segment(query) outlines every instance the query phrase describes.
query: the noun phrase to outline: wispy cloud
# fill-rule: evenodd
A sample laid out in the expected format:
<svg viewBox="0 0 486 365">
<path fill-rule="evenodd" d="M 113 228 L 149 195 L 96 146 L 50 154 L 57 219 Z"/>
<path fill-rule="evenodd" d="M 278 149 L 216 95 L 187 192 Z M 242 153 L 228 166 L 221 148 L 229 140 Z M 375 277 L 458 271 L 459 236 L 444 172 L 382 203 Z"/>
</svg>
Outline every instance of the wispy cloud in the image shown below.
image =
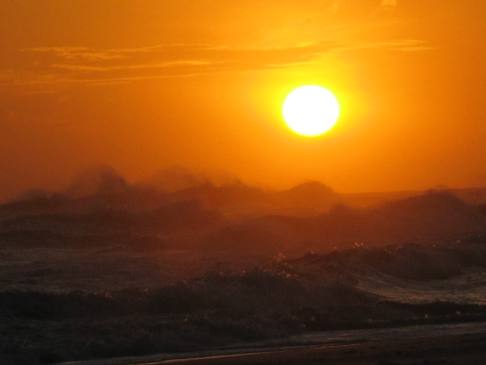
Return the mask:
<svg viewBox="0 0 486 365">
<path fill-rule="evenodd" d="M 103 72 L 125 70 L 137 70 L 152 69 L 152 70 L 191 66 L 207 66 L 212 64 L 212 62 L 207 60 L 177 60 L 173 61 L 161 62 L 155 63 L 139 64 L 118 66 L 116 65 L 102 66 L 79 64 L 72 64 L 66 63 L 52 64 L 51 67 L 63 70 L 86 72 Z"/>
<path fill-rule="evenodd" d="M 380 41 L 374 42 L 370 42 L 356 43 L 348 47 L 344 46 L 340 51 L 366 50 L 365 49 L 385 50 L 399 52 L 415 52 L 430 51 L 434 49 L 434 47 L 428 41 L 412 39 L 400 39 L 402 40 Z"/>
<path fill-rule="evenodd" d="M 29 85 L 78 83 L 83 84 L 100 84 L 123 83 L 141 80 L 187 77 L 217 72 L 284 68 L 320 62 L 326 54 L 378 49 L 399 52 L 417 52 L 433 49 L 427 41 L 411 39 L 397 39 L 399 40 L 346 43 L 312 42 L 286 47 L 264 47 L 242 48 L 220 45 L 198 44 L 179 44 L 159 45 L 135 48 L 103 49 L 84 47 L 36 47 L 22 50 L 31 63 L 26 63 L 25 69 L 19 71 L 20 76 L 14 77 L 12 73 L 4 75 L 0 72 L 0 81 L 11 79 L 17 84 Z"/>
<path fill-rule="evenodd" d="M 194 44 L 179 44 L 163 45 L 135 48 L 107 49 L 94 49 L 82 47 L 39 47 L 22 50 L 33 58 L 40 77 L 34 82 L 47 82 L 51 80 L 47 75 L 58 75 L 58 83 L 74 82 L 78 83 L 119 82 L 125 82 L 135 80 L 186 77 L 216 72 L 259 69 L 282 68 L 298 64 L 313 62 L 323 54 L 331 51 L 337 47 L 333 44 L 322 42 L 304 44 L 290 47 L 272 48 L 239 48 L 220 45 Z"/>
<path fill-rule="evenodd" d="M 114 52 L 114 50 L 96 50 L 85 47 L 38 47 L 34 48 L 23 49 L 25 51 L 40 53 L 50 53 L 58 56 L 58 57 L 70 60 L 81 59 L 89 61 L 110 60 L 123 58 L 123 54 L 120 52 Z"/>
<path fill-rule="evenodd" d="M 311 59 L 315 55 L 332 49 L 334 45 L 323 43 L 310 43 L 288 47 L 256 48 L 240 48 L 217 45 L 195 44 L 183 44 L 163 45 L 135 48 L 109 49 L 104 50 L 74 47 L 48 47 L 25 49 L 26 52 L 41 53 L 48 58 L 53 58 L 68 64 L 79 64 L 107 69 L 138 68 L 164 68 L 195 65 L 251 63 L 264 69 L 268 63 L 286 65 L 289 61 L 293 63 L 296 59 L 305 60 Z"/>
</svg>

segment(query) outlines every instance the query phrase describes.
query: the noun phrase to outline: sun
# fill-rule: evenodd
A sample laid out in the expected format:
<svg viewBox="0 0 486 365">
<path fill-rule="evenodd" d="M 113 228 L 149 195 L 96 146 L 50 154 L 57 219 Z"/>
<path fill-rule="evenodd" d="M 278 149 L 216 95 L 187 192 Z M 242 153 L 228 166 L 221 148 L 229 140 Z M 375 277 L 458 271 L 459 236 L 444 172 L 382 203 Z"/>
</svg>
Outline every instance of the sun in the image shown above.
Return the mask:
<svg viewBox="0 0 486 365">
<path fill-rule="evenodd" d="M 340 115 L 340 107 L 337 99 L 332 92 L 323 87 L 315 85 L 297 87 L 286 98 L 284 102 L 282 111 L 285 122 L 291 130 L 300 135 L 308 137 L 314 137 L 322 135 L 334 127 Z"/>
</svg>

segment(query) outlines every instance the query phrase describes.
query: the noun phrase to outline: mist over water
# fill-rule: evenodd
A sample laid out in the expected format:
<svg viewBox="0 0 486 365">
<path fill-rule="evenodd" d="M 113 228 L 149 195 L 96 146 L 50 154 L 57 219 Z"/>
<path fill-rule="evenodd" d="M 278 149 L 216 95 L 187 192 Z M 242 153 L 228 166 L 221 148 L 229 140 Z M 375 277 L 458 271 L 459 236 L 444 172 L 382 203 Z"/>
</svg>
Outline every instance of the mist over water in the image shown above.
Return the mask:
<svg viewBox="0 0 486 365">
<path fill-rule="evenodd" d="M 216 180 L 178 168 L 159 172 L 151 179 L 138 183 L 129 182 L 110 167 L 87 170 L 60 192 L 32 191 L 0 206 L 0 315 L 4 318 L 0 330 L 16 334 L 2 346 L 17 357 L 40 358 L 36 348 L 43 348 L 53 359 L 81 359 L 213 348 L 238 343 L 265 341 L 316 332 L 409 325 L 483 321 L 486 292 L 486 211 L 483 190 L 434 190 L 423 192 L 380 194 L 342 194 L 319 182 L 306 182 L 285 190 L 274 190 L 248 185 L 234 178 Z M 95 343 L 86 347 L 83 335 L 66 335 L 68 326 L 82 332 L 85 321 L 91 323 L 87 336 Z M 18 328 L 33 320 L 40 325 L 27 330 Z M 14 340 L 19 337 L 27 339 L 20 344 Z"/>
</svg>

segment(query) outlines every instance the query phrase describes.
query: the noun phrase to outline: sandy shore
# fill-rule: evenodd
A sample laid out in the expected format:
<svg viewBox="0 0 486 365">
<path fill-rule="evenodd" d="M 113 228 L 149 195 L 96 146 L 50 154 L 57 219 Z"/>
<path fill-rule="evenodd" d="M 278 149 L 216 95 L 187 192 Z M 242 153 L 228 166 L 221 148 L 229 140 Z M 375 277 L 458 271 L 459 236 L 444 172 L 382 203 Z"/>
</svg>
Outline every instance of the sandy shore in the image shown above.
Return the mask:
<svg viewBox="0 0 486 365">
<path fill-rule="evenodd" d="M 424 364 L 465 365 L 486 364 L 486 323 L 473 323 L 469 324 L 439 325 L 349 331 L 336 331 L 324 333 L 310 334 L 273 342 L 256 344 L 252 347 L 228 349 L 212 352 L 192 354 L 158 355 L 147 357 L 103 360 L 87 362 L 73 362 L 64 364 L 115 365 L 149 365 L 182 364 L 214 365 L 219 364 L 250 365 L 277 364 L 300 365 L 338 365 L 420 365 Z"/>
</svg>

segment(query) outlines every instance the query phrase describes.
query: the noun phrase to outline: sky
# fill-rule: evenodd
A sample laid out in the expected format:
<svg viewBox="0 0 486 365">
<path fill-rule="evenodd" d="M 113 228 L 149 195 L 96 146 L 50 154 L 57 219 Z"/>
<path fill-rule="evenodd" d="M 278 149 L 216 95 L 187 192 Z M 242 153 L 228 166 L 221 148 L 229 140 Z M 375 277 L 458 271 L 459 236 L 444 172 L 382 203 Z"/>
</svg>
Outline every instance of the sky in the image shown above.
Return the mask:
<svg viewBox="0 0 486 365">
<path fill-rule="evenodd" d="M 486 185 L 486 21 L 486 2 L 479 0 L 247 0 L 243 1 L 211 0 L 4 0 L 0 2 L 0 200 L 34 187 L 59 189 L 81 171 L 100 164 L 112 166 L 133 181 L 144 179 L 161 169 L 175 165 L 212 173 L 228 173 L 254 184 L 282 188 L 306 180 L 319 180 L 341 192 L 408 190 L 424 189 L 437 186 L 466 187 Z M 291 133 L 282 120 L 281 105 L 286 95 L 295 87 L 316 83 L 332 90 L 340 101 L 342 113 L 337 126 L 322 137 L 310 139 Z"/>
</svg>

